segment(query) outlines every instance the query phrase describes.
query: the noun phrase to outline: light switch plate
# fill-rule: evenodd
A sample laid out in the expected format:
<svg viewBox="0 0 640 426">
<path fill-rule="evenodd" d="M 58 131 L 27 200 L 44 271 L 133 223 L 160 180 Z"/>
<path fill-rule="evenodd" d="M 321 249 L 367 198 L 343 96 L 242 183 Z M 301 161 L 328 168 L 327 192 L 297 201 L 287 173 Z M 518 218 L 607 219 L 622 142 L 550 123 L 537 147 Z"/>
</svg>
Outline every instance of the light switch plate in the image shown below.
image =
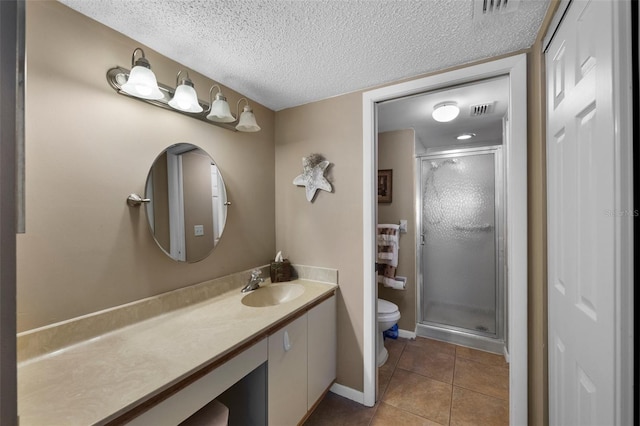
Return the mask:
<svg viewBox="0 0 640 426">
<path fill-rule="evenodd" d="M 204 234 L 204 229 L 203 225 L 194 225 L 194 236 L 203 236 Z"/>
<path fill-rule="evenodd" d="M 406 233 L 407 231 L 408 221 L 406 220 L 402 220 L 401 218 L 400 222 L 399 227 L 401 233 Z"/>
</svg>

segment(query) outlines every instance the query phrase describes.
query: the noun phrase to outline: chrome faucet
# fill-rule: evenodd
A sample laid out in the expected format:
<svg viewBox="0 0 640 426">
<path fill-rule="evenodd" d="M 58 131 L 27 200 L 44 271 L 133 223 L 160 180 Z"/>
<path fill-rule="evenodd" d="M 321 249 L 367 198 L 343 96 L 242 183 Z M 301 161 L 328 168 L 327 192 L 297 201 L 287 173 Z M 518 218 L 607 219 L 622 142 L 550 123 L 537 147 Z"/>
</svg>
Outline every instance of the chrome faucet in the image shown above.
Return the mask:
<svg viewBox="0 0 640 426">
<path fill-rule="evenodd" d="M 256 269 L 251 272 L 251 277 L 249 281 L 241 291 L 243 293 L 249 292 L 257 289 L 260 287 L 260 283 L 264 282 L 264 278 L 260 277 L 262 271 L 258 269 Z"/>
</svg>

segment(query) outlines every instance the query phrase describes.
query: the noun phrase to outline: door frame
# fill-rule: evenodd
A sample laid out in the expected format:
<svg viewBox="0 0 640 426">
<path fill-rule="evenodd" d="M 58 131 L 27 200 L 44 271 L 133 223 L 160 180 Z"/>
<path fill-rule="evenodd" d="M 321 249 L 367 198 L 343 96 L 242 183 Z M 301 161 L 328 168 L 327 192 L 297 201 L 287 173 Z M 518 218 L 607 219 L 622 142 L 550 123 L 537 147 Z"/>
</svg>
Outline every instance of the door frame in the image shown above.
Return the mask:
<svg viewBox="0 0 640 426">
<path fill-rule="evenodd" d="M 466 346 L 474 345 L 475 348 L 497 353 L 498 351 L 508 357 L 506 350 L 507 341 L 506 278 L 506 262 L 503 245 L 505 233 L 504 217 L 505 171 L 503 156 L 503 144 L 472 147 L 443 149 L 416 156 L 415 175 L 414 181 L 416 206 L 415 210 L 416 266 L 416 292 L 417 314 L 416 335 L 426 337 L 432 337 L 436 339 Z M 495 297 L 496 309 L 495 315 L 496 323 L 495 338 L 479 334 L 475 335 L 467 330 L 453 326 L 436 325 L 425 322 L 424 313 L 424 277 L 422 263 L 424 259 L 424 246 L 421 242 L 423 229 L 423 217 L 422 208 L 424 200 L 422 168 L 422 161 L 427 160 L 447 158 L 458 158 L 473 155 L 493 155 L 495 184 L 494 208 L 495 244 L 495 271 L 496 293 Z"/>
<path fill-rule="evenodd" d="M 504 148 L 507 184 L 505 189 L 506 205 L 506 248 L 508 264 L 507 281 L 511 287 L 508 294 L 508 329 L 510 333 L 508 343 L 511 365 L 509 371 L 510 398 L 509 402 L 510 424 L 526 424 L 528 415 L 527 336 L 527 126 L 526 54 L 521 54 L 505 58 L 377 89 L 363 93 L 363 280 L 364 284 L 363 299 L 363 361 L 364 369 L 363 398 L 365 406 L 375 405 L 376 383 L 376 314 L 377 286 L 375 280 L 375 237 L 377 192 L 376 188 L 377 152 L 377 112 L 376 103 L 396 98 L 502 75 L 509 75 L 509 101 L 508 114 L 510 125 Z"/>
</svg>

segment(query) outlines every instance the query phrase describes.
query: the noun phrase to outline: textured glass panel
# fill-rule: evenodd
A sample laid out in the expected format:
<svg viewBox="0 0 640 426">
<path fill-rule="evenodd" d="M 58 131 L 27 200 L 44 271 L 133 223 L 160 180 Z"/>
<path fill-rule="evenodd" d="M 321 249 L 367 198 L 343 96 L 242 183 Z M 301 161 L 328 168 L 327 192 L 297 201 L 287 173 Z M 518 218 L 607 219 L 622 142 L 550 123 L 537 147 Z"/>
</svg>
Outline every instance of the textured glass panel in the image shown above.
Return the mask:
<svg viewBox="0 0 640 426">
<path fill-rule="evenodd" d="M 425 240 L 422 263 L 423 283 L 422 317 L 424 321 L 466 330 L 480 334 L 496 335 L 496 283 L 495 176 L 494 153 L 485 153 L 444 158 L 422 160 L 422 198 L 423 232 Z"/>
</svg>

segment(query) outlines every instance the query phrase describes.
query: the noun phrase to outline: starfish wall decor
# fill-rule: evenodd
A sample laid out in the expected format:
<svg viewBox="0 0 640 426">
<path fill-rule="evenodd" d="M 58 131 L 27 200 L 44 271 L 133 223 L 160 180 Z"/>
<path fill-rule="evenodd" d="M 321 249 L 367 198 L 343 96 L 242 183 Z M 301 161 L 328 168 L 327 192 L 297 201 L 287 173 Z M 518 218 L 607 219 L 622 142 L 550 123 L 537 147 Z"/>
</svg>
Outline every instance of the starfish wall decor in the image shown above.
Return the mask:
<svg viewBox="0 0 640 426">
<path fill-rule="evenodd" d="M 317 154 L 309 154 L 311 155 L 302 158 L 303 168 L 303 173 L 297 176 L 293 181 L 294 185 L 306 187 L 306 197 L 307 201 L 312 202 L 318 189 L 323 191 L 332 192 L 332 185 L 324 178 L 324 173 L 331 163 Z"/>
</svg>

